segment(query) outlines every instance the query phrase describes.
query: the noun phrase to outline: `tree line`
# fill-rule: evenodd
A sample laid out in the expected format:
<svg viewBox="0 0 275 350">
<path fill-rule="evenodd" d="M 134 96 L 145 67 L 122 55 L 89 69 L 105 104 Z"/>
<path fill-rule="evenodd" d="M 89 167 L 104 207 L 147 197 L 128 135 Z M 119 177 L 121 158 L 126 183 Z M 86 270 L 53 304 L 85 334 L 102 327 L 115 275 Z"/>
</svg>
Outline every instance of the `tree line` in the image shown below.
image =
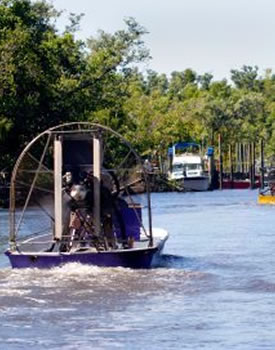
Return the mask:
<svg viewBox="0 0 275 350">
<path fill-rule="evenodd" d="M 48 1 L 12 0 L 0 0 L 0 170 L 6 167 L 11 167 L 24 146 L 34 137 L 45 129 L 63 122 L 76 121 L 89 121 L 104 124 L 123 134 L 137 149 L 143 155 L 161 154 L 166 155 L 169 145 L 180 140 L 191 140 L 214 146 L 217 146 L 217 134 L 222 133 L 225 147 L 234 142 L 257 142 L 261 139 L 265 140 L 267 154 L 273 156 L 275 149 L 275 76 L 269 68 L 264 75 L 260 77 L 258 67 L 244 66 L 240 69 L 231 69 L 231 84 L 226 79 L 214 82 L 212 74 L 207 73 L 200 75 L 190 68 L 173 72 L 169 76 L 150 70 L 143 74 L 138 67 L 140 63 L 150 60 L 150 53 L 143 41 L 147 31 L 132 18 L 125 19 L 126 29 L 119 30 L 111 34 L 99 30 L 96 36 L 88 38 L 86 42 L 76 39 L 75 34 L 79 27 L 81 16 L 71 14 L 65 29 L 61 34 L 56 27 L 56 21 L 60 14 Z"/>
</svg>

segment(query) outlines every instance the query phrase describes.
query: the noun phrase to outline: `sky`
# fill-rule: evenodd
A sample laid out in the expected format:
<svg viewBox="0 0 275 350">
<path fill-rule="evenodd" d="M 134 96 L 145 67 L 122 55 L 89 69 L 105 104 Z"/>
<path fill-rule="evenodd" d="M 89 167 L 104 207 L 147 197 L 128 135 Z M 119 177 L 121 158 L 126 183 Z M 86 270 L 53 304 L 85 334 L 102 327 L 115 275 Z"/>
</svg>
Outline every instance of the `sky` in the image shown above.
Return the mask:
<svg viewBox="0 0 275 350">
<path fill-rule="evenodd" d="M 209 73 L 213 74 L 215 80 L 230 79 L 230 69 L 239 69 L 244 65 L 258 66 L 260 74 L 264 75 L 265 69 L 270 68 L 275 71 L 275 0 L 134 0 L 51 0 L 54 7 L 59 10 L 64 10 L 62 17 L 56 24 L 61 31 L 68 22 L 67 18 L 71 12 L 77 14 L 84 13 L 77 37 L 84 40 L 91 36 L 95 36 L 99 29 L 112 33 L 121 29 L 125 29 L 124 18 L 133 17 L 150 32 L 143 37 L 147 48 L 149 48 L 152 59 L 147 65 L 142 67 L 143 70 L 150 69 L 169 75 L 174 71 L 182 71 L 188 68 L 195 70 L 198 74 Z"/>
</svg>

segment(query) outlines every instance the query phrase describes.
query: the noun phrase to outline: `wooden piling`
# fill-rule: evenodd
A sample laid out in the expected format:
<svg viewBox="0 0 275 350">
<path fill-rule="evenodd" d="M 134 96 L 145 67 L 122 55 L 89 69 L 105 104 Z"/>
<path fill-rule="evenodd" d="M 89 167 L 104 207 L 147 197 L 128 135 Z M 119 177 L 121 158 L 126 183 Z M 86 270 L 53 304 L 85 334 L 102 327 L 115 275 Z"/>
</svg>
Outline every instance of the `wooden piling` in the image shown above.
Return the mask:
<svg viewBox="0 0 275 350">
<path fill-rule="evenodd" d="M 251 180 L 251 173 L 252 163 L 252 159 L 251 144 L 249 143 L 247 144 L 246 145 L 246 157 L 247 171 L 246 171 L 248 175 L 248 176 Z"/>
<path fill-rule="evenodd" d="M 264 175 L 265 171 L 264 166 L 265 168 L 264 159 L 264 141 L 265 140 L 261 139 L 260 144 L 260 162 L 261 166 L 260 166 L 261 182 L 261 189 L 264 189 Z"/>
<path fill-rule="evenodd" d="M 214 175 L 215 171 L 215 165 L 214 154 L 208 156 L 208 166 L 209 182 L 209 189 L 212 190 L 215 188 L 215 179 Z"/>
<path fill-rule="evenodd" d="M 252 145 L 250 142 L 248 145 L 248 169 L 249 181 L 250 185 L 249 186 L 251 190 L 253 188 L 252 177 Z"/>
<path fill-rule="evenodd" d="M 251 173 L 252 177 L 252 187 L 254 190 L 255 186 L 255 182 L 256 168 L 255 170 L 256 166 L 256 153 L 255 155 L 256 151 L 255 142 L 253 142 L 251 143 L 252 159 L 252 175 Z"/>
<path fill-rule="evenodd" d="M 244 144 L 242 143 L 240 144 L 241 148 L 241 153 L 240 151 L 241 155 L 241 171 L 243 177 L 245 171 L 244 156 Z"/>
<path fill-rule="evenodd" d="M 240 157 L 241 159 L 240 154 L 240 145 L 241 144 L 237 143 L 235 145 L 235 160 L 236 158 L 235 167 L 235 173 L 239 173 L 241 172 Z"/>
<path fill-rule="evenodd" d="M 223 165 L 222 148 L 222 141 L 221 134 L 219 134 L 218 137 L 219 156 L 219 189 L 222 190 L 223 188 Z"/>
<path fill-rule="evenodd" d="M 229 148 L 229 159 L 230 175 L 230 182 L 231 186 L 230 186 L 232 190 L 234 187 L 234 171 L 233 166 L 232 151 L 232 146 L 230 143 Z"/>
</svg>

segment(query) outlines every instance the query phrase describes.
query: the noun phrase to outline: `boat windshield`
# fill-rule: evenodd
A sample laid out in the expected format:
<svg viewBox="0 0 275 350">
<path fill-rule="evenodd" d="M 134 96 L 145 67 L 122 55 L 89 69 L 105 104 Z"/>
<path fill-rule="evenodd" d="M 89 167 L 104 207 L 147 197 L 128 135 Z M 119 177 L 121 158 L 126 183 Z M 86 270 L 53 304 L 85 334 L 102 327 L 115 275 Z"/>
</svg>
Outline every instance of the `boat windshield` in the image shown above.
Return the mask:
<svg viewBox="0 0 275 350">
<path fill-rule="evenodd" d="M 185 167 L 186 170 L 202 170 L 202 165 L 200 164 L 186 164 Z"/>
<path fill-rule="evenodd" d="M 183 171 L 184 167 L 183 164 L 177 163 L 179 164 L 174 164 L 173 167 L 173 172 L 178 172 Z"/>
</svg>

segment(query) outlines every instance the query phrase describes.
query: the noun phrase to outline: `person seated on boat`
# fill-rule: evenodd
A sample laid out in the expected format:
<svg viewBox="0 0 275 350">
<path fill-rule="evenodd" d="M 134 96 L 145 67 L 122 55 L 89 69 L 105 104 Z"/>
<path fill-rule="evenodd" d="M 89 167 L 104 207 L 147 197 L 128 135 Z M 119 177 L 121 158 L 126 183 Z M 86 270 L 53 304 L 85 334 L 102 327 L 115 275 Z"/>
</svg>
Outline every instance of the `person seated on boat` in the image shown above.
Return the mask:
<svg viewBox="0 0 275 350">
<path fill-rule="evenodd" d="M 111 248 L 116 248 L 116 239 L 114 231 L 113 218 L 115 216 L 120 228 L 121 236 L 121 243 L 126 244 L 127 240 L 124 220 L 122 214 L 122 208 L 128 206 L 127 202 L 123 199 L 117 196 L 117 193 L 112 193 L 112 185 L 105 179 L 101 181 L 100 194 L 100 208 L 102 228 L 102 234 L 101 238 L 106 239 L 107 245 Z M 66 175 L 67 183 L 66 191 L 68 194 L 69 199 L 68 204 L 71 212 L 76 212 L 82 223 L 82 226 L 86 224 L 85 217 L 88 215 L 93 218 L 94 200 L 94 194 L 93 189 L 94 179 L 93 175 L 90 171 L 89 173 L 83 173 L 78 176 L 79 183 L 75 184 L 73 180 L 72 181 L 73 176 Z M 95 236 L 95 230 L 90 229 L 91 236 Z M 67 231 L 68 229 L 68 223 L 73 222 L 67 219 Z M 79 232 L 84 230 L 78 228 Z"/>
<path fill-rule="evenodd" d="M 116 239 L 113 228 L 113 224 L 112 217 L 111 213 L 104 213 L 102 220 L 103 229 L 104 233 L 104 237 L 106 238 L 107 246 L 107 248 L 116 249 L 117 247 Z"/>
<path fill-rule="evenodd" d="M 78 207 L 78 211 L 83 212 L 84 207 L 87 215 L 88 214 L 92 217 L 94 206 L 94 194 L 93 190 L 94 180 L 93 174 L 90 172 L 83 172 L 79 177 L 80 181 L 80 185 L 73 185 L 70 190 L 70 194 L 73 199 L 73 203 L 72 204 L 74 208 Z M 102 233 L 106 239 L 108 247 L 115 248 L 116 246 L 115 241 L 115 237 L 113 231 L 112 225 L 113 209 L 113 198 L 112 193 L 110 188 L 101 182 L 100 193 L 100 204 L 101 220 L 103 232 Z"/>
<path fill-rule="evenodd" d="M 69 251 L 72 247 L 72 240 L 77 241 L 80 243 L 85 240 L 87 242 L 89 241 L 89 237 L 93 236 L 94 229 L 91 218 L 92 218 L 92 213 L 91 202 L 88 197 L 92 197 L 89 194 L 90 190 L 83 180 L 83 177 L 74 168 L 75 172 L 67 171 L 63 177 L 65 190 L 63 194 L 63 231 L 62 235 L 63 239 L 62 247 L 62 251 Z"/>
<path fill-rule="evenodd" d="M 86 182 L 87 173 L 85 172 L 80 173 L 77 171 L 72 172 L 65 172 L 64 178 L 65 194 L 67 194 L 67 198 L 63 198 L 68 201 L 70 206 L 72 210 L 76 210 L 78 208 L 86 208 L 91 206 L 92 202 L 90 199 L 92 195 L 91 192 L 92 188 L 89 186 L 89 182 Z"/>
<path fill-rule="evenodd" d="M 125 225 L 124 220 L 122 213 L 123 208 L 128 207 L 128 203 L 122 198 L 118 194 L 120 188 L 116 188 L 116 191 L 113 191 L 113 184 L 111 180 L 110 175 L 102 178 L 101 182 L 100 193 L 100 207 L 102 227 L 103 229 L 103 234 L 107 240 L 108 244 L 111 248 L 115 248 L 117 239 L 116 240 L 114 222 L 115 218 L 119 226 L 121 234 L 121 242 L 123 246 L 127 246 L 127 241 Z M 93 178 L 93 174 L 88 174 L 87 181 L 90 182 L 89 186 L 92 190 Z M 88 199 L 93 203 L 93 198 Z M 93 191 L 91 190 L 90 194 L 92 195 Z M 119 187 L 118 183 L 115 187 Z"/>
</svg>

